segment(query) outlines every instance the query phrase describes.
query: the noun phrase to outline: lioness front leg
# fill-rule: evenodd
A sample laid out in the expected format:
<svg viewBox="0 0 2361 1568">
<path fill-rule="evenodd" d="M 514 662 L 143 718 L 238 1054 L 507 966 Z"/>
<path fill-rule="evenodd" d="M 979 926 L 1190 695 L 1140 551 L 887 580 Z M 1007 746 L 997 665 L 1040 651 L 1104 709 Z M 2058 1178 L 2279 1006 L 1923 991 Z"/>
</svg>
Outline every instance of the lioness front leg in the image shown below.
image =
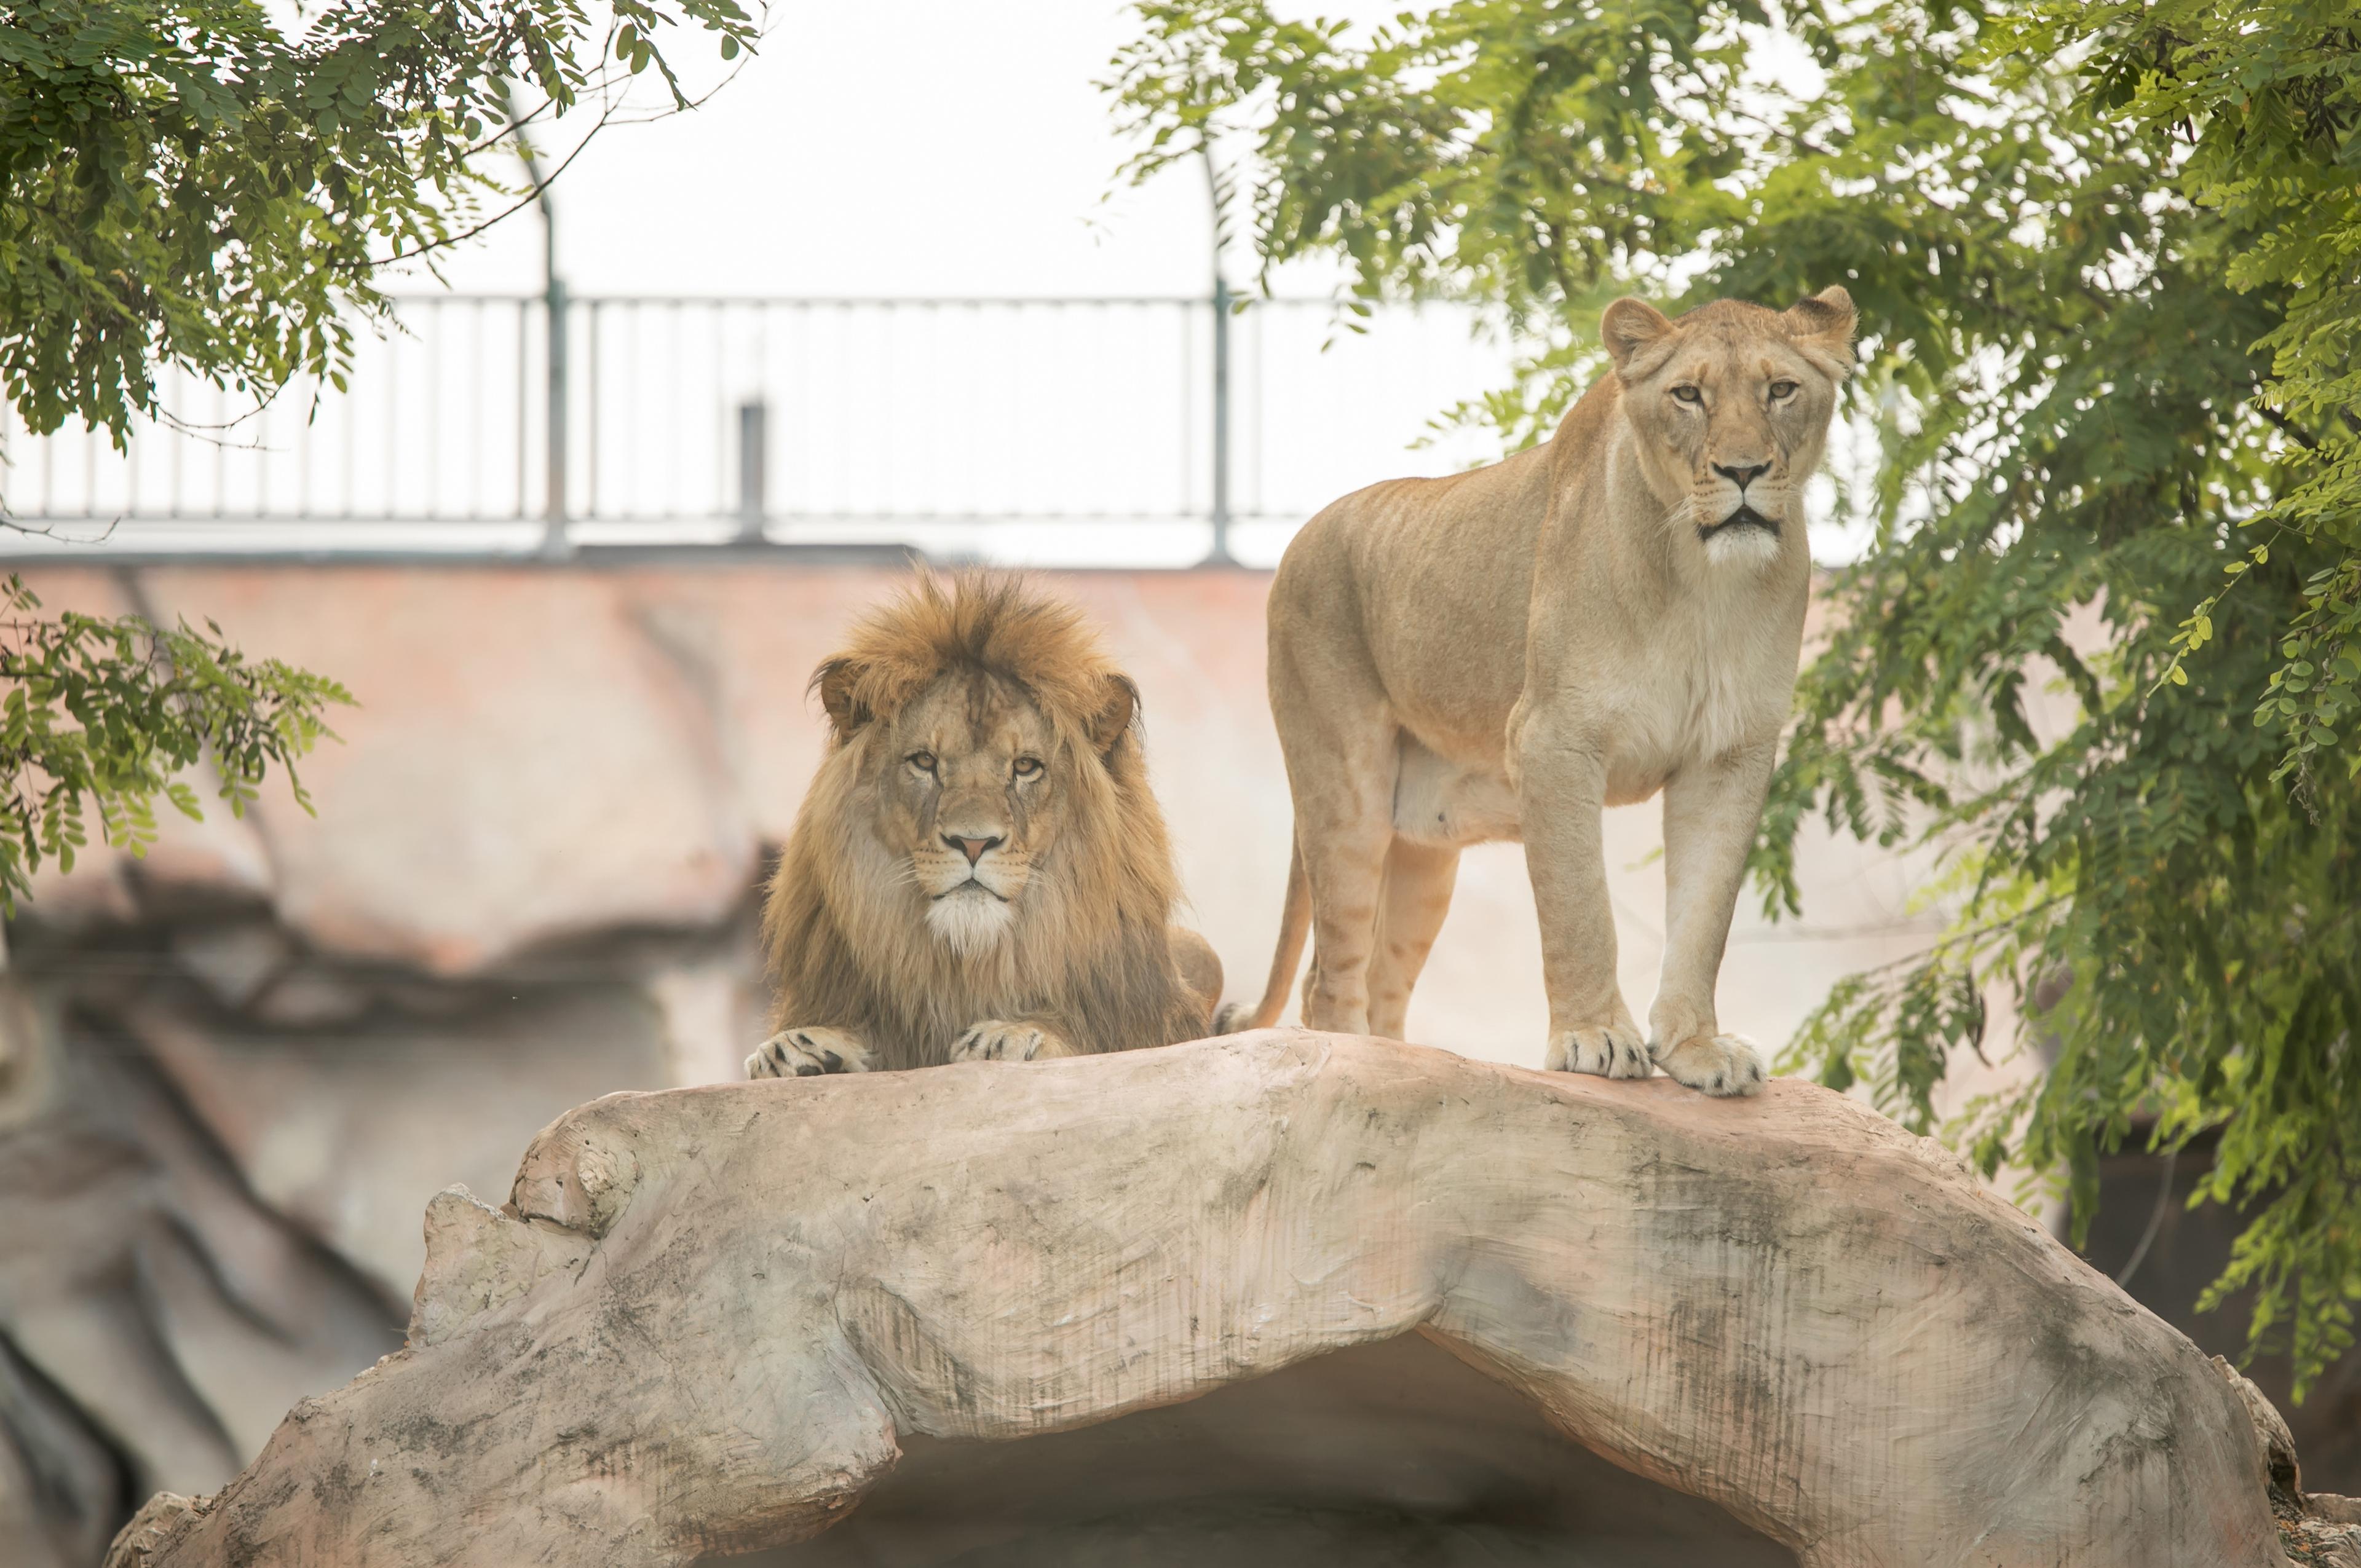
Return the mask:
<svg viewBox="0 0 2361 1568">
<path fill-rule="evenodd" d="M 845 1031 L 823 1026 L 797 1026 L 783 1030 L 763 1042 L 744 1060 L 748 1079 L 801 1077 L 871 1070 L 871 1055 L 863 1041 Z"/>
<path fill-rule="evenodd" d="M 1651 1014 L 1649 1050 L 1654 1061 L 1683 1084 L 1714 1095 L 1751 1095 L 1759 1091 L 1766 1075 L 1761 1053 L 1751 1040 L 1719 1029 L 1714 996 L 1748 850 L 1757 831 L 1776 745 L 1767 740 L 1717 758 L 1694 762 L 1675 774 L 1664 790 L 1667 925 L 1661 983 Z"/>
<path fill-rule="evenodd" d="M 951 1046 L 948 1060 L 953 1063 L 984 1060 L 1025 1061 L 1085 1054 L 1048 1025 L 1038 1022 L 984 1020 L 970 1025 Z"/>
<path fill-rule="evenodd" d="M 1543 1068 L 1617 1078 L 1645 1078 L 1652 1069 L 1642 1035 L 1620 995 L 1616 977 L 1616 939 L 1605 872 L 1602 825 L 1605 786 L 1605 757 L 1585 736 L 1568 734 L 1545 715 L 1522 723 L 1517 768 L 1521 814 L 1541 935 L 1551 1022 Z"/>
</svg>

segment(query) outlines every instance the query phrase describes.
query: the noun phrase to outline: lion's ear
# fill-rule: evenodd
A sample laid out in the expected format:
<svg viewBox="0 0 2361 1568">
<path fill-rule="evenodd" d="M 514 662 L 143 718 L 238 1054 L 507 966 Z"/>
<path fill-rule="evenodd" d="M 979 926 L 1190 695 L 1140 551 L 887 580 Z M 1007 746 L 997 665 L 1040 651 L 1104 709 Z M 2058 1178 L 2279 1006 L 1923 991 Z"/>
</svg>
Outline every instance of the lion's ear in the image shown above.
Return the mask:
<svg viewBox="0 0 2361 1568">
<path fill-rule="evenodd" d="M 855 700 L 854 690 L 862 670 L 850 659 L 837 658 L 823 663 L 815 673 L 810 686 L 818 692 L 839 741 L 848 740 L 873 717 L 868 707 Z"/>
<path fill-rule="evenodd" d="M 1139 697 L 1137 686 L 1126 675 L 1115 674 L 1107 677 L 1107 695 L 1104 705 L 1091 722 L 1091 735 L 1093 745 L 1102 757 L 1110 754 L 1123 736 L 1134 724 L 1138 713 Z"/>
<path fill-rule="evenodd" d="M 1675 333 L 1674 323 L 1658 310 L 1639 298 L 1623 297 L 1609 304 L 1601 315 L 1600 337 L 1618 370 L 1628 372 L 1636 356 Z"/>
<path fill-rule="evenodd" d="M 1850 371 L 1854 363 L 1851 342 L 1859 316 L 1848 291 L 1839 285 L 1833 285 L 1803 300 L 1784 313 L 1790 336 L 1801 350 L 1839 379 Z"/>
</svg>

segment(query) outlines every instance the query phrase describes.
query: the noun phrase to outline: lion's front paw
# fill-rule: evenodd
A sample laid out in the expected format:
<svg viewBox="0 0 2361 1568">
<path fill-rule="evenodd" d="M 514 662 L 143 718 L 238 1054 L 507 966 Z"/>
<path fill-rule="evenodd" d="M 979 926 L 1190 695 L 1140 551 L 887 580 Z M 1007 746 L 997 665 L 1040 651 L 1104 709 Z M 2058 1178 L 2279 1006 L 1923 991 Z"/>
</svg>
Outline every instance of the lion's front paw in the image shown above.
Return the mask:
<svg viewBox="0 0 2361 1568">
<path fill-rule="evenodd" d="M 949 1059 L 953 1063 L 987 1060 L 1025 1061 L 1068 1053 L 1055 1036 L 1037 1025 L 992 1020 L 973 1024 L 951 1046 Z"/>
<path fill-rule="evenodd" d="M 1639 1030 L 1628 1022 L 1607 1025 L 1560 1031 L 1551 1036 L 1543 1064 L 1546 1069 L 1586 1073 L 1617 1079 L 1641 1078 L 1650 1074 L 1651 1061 Z"/>
<path fill-rule="evenodd" d="M 789 1028 L 763 1042 L 744 1061 L 748 1079 L 798 1077 L 867 1071 L 872 1068 L 868 1049 L 858 1038 L 841 1030 L 817 1026 Z"/>
<path fill-rule="evenodd" d="M 1758 1047 L 1742 1035 L 1719 1034 L 1710 1036 L 1695 1036 L 1665 1048 L 1651 1047 L 1654 1061 L 1679 1083 L 1715 1096 L 1750 1096 L 1760 1092 L 1767 1074 Z"/>
</svg>

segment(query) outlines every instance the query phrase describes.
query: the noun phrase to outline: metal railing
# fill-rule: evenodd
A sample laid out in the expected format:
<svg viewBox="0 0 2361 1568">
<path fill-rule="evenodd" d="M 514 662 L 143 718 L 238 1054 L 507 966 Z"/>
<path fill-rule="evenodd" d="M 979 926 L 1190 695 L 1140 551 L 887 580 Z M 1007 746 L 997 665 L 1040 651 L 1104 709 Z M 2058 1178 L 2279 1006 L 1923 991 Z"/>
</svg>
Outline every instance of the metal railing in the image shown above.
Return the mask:
<svg viewBox="0 0 2361 1568">
<path fill-rule="evenodd" d="M 111 529 L 115 542 L 161 549 L 432 547 L 521 551 L 598 543 L 873 542 L 969 549 L 996 527 L 1086 522 L 1176 531 L 1174 558 L 1224 549 L 1231 529 L 1286 529 L 1339 493 L 1393 473 L 1447 470 L 1488 454 L 1485 437 L 1448 432 L 1412 452 L 1439 410 L 1499 383 L 1506 356 L 1461 309 L 1381 310 L 1364 332 L 1345 330 L 1328 301 L 1163 297 L 866 299 L 432 295 L 398 300 L 393 332 L 362 341 L 346 390 L 299 385 L 259 411 L 243 411 L 231 392 L 172 375 L 160 389 L 171 423 L 141 422 L 121 453 L 103 434 L 74 429 L 37 440 L 0 414 L 0 497 L 16 522 L 71 539 Z"/>
</svg>

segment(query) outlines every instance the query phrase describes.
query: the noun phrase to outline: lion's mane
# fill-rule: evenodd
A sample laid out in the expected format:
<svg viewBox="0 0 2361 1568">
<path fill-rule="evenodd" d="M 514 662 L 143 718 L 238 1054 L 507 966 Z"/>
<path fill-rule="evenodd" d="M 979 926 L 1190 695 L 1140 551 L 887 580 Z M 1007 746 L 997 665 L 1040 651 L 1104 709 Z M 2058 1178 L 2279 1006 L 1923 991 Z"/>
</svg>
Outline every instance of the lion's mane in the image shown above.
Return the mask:
<svg viewBox="0 0 2361 1568">
<path fill-rule="evenodd" d="M 822 664 L 813 678 L 836 726 L 833 740 L 801 806 L 768 891 L 763 927 L 768 971 L 775 989 L 772 1026 L 829 1025 L 862 1036 L 885 1069 L 940 1064 L 958 1033 L 980 1019 L 1053 1015 L 1073 1047 L 1093 1053 L 1171 1043 L 1204 1033 L 1203 1003 L 1183 984 L 1170 935 L 1178 883 L 1167 829 L 1148 782 L 1137 718 L 1136 696 L 1079 611 L 1016 577 L 970 574 L 946 587 L 929 576 L 860 621 L 844 651 Z M 1057 735 L 1052 780 L 1067 803 L 1065 824 L 1017 903 L 1011 936 L 983 959 L 963 959 L 928 930 L 897 885 L 903 852 L 855 853 L 871 828 L 868 750 L 894 714 L 941 675 L 963 670 L 983 671 L 1024 689 Z M 1122 691 L 1125 715 L 1110 738 L 1101 740 L 1111 692 Z"/>
</svg>

